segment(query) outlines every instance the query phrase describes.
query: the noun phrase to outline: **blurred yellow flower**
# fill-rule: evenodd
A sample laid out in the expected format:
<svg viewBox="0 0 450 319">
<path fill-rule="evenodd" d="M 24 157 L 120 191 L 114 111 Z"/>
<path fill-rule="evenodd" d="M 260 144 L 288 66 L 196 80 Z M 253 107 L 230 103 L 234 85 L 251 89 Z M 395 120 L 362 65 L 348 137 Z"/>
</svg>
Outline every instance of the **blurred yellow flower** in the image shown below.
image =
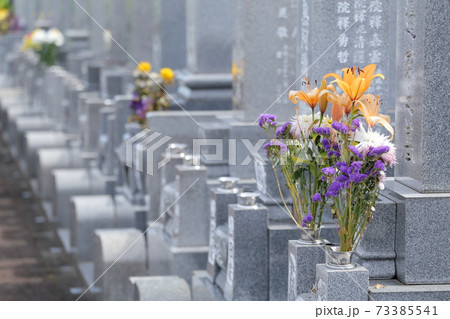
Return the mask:
<svg viewBox="0 0 450 319">
<path fill-rule="evenodd" d="M 160 70 L 160 74 L 161 76 L 167 84 L 171 84 L 173 82 L 175 75 L 174 76 L 174 71 L 170 68 L 163 68 Z"/>
<path fill-rule="evenodd" d="M 137 66 L 136 70 L 139 71 L 143 72 L 148 73 L 151 71 L 151 64 L 148 62 L 142 62 Z"/>
<path fill-rule="evenodd" d="M 6 20 L 4 19 L 8 18 L 9 14 L 9 10 L 4 8 L 2 9 L 0 9 L 0 20 Z"/>
<path fill-rule="evenodd" d="M 330 77 L 334 77 L 336 79 L 332 83 L 336 82 L 339 87 L 347 94 L 352 101 L 358 100 L 366 91 L 370 87 L 372 80 L 376 77 L 384 78 L 383 74 L 375 74 L 376 64 L 371 64 L 361 69 L 356 69 L 356 67 L 350 68 L 346 68 L 342 69 L 343 73 L 343 78 L 339 75 L 335 73 L 330 73 L 324 76 L 324 78 Z"/>
</svg>

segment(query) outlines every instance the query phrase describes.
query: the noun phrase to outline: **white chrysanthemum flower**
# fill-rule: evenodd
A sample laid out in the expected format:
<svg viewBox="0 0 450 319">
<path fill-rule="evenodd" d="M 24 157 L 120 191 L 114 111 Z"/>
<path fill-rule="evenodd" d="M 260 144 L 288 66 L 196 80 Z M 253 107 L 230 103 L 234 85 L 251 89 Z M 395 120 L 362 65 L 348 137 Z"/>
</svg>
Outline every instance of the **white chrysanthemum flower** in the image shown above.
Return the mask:
<svg viewBox="0 0 450 319">
<path fill-rule="evenodd" d="M 34 31 L 32 35 L 32 42 L 39 45 L 43 44 L 47 42 L 47 33 L 45 30 L 41 29 L 38 29 Z"/>
<path fill-rule="evenodd" d="M 378 177 L 378 187 L 381 189 L 379 190 L 384 190 L 385 188 L 386 175 L 384 171 L 380 171 Z"/>
<path fill-rule="evenodd" d="M 47 39 L 48 43 L 53 43 L 59 47 L 61 47 L 64 43 L 64 37 L 62 33 L 57 29 L 55 28 L 51 28 L 47 33 Z"/>
<path fill-rule="evenodd" d="M 361 153 L 366 156 L 370 149 L 382 146 L 389 146 L 389 151 L 381 155 L 381 159 L 386 163 L 392 167 L 396 163 L 396 159 L 395 152 L 396 148 L 394 144 L 390 142 L 387 136 L 378 132 L 373 131 L 370 127 L 366 132 L 362 125 L 355 133 L 355 141 L 359 142 L 356 146 Z"/>
<path fill-rule="evenodd" d="M 291 134 L 295 136 L 295 137 L 299 139 L 303 138 L 307 138 L 309 137 L 313 127 L 312 124 L 313 124 L 313 120 L 312 115 L 296 115 L 292 117 L 291 124 L 292 122 L 291 130 Z M 315 114 L 315 118 L 319 119 L 320 117 L 320 113 Z"/>
</svg>

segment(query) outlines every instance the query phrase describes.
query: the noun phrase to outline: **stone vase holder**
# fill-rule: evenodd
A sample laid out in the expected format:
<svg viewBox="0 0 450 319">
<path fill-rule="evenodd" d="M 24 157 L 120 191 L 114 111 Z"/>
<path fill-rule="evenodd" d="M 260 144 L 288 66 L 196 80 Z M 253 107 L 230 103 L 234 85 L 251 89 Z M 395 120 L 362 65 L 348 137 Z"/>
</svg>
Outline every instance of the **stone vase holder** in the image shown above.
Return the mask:
<svg viewBox="0 0 450 319">
<path fill-rule="evenodd" d="M 369 271 L 365 268 L 357 264 L 354 264 L 354 268 L 331 268 L 326 264 L 316 264 L 316 297 L 318 301 L 368 301 L 369 279 Z"/>
<path fill-rule="evenodd" d="M 327 267 L 331 269 L 351 269 L 356 267 L 356 264 L 351 262 L 354 251 L 341 251 L 339 247 L 335 246 L 327 246 L 326 254 L 325 259 Z"/>
<path fill-rule="evenodd" d="M 301 240 L 290 240 L 288 250 L 289 262 L 288 285 L 288 300 L 292 301 L 297 299 L 298 296 L 302 294 L 307 294 L 311 292 L 314 286 L 316 279 L 316 265 L 325 263 L 325 254 L 326 246 L 319 242 L 304 242 Z"/>
<path fill-rule="evenodd" d="M 308 228 L 301 228 L 300 231 L 300 237 L 299 241 L 303 244 L 321 244 L 321 241 L 319 240 L 320 236 L 320 228 L 316 229 Z"/>
</svg>

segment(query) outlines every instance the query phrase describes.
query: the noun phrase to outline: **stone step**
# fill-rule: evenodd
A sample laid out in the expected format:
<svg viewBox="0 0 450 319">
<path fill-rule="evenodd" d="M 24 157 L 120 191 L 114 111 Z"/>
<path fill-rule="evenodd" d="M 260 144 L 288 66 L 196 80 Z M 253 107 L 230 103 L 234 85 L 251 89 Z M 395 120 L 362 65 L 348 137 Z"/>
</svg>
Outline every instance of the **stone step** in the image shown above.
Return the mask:
<svg viewBox="0 0 450 319">
<path fill-rule="evenodd" d="M 406 285 L 395 279 L 388 280 L 370 280 L 369 289 L 369 300 L 374 301 L 446 301 L 450 300 L 450 284 L 441 284 L 419 285 Z"/>
</svg>

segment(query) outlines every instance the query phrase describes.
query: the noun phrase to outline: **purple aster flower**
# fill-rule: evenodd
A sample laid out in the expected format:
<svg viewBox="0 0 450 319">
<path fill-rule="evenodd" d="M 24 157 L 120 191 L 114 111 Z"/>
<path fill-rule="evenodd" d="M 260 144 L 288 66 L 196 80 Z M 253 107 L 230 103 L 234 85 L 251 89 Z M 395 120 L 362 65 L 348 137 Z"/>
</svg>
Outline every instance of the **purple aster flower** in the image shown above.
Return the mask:
<svg viewBox="0 0 450 319">
<path fill-rule="evenodd" d="M 340 169 L 342 166 L 345 167 L 347 167 L 348 166 L 346 162 L 340 161 L 338 161 L 334 166 Z"/>
<path fill-rule="evenodd" d="M 339 175 L 336 179 L 337 182 L 343 183 L 347 181 L 348 180 L 348 176 L 344 175 Z"/>
<path fill-rule="evenodd" d="M 353 119 L 352 124 L 351 131 L 355 132 L 358 127 L 359 129 L 361 120 L 362 119 L 358 118 L 354 120 Z"/>
<path fill-rule="evenodd" d="M 302 223 L 302 227 L 306 227 L 306 224 L 303 220 Z"/>
<path fill-rule="evenodd" d="M 377 160 L 374 166 L 376 168 L 380 170 L 384 171 L 386 167 L 385 166 L 385 165 L 381 160 Z"/>
<path fill-rule="evenodd" d="M 302 226 L 303 224 L 304 223 L 309 223 L 313 221 L 313 217 L 312 214 L 310 214 L 306 215 L 303 219 Z"/>
<path fill-rule="evenodd" d="M 285 132 L 290 133 L 290 129 L 288 129 L 291 124 L 290 122 L 286 122 L 282 127 L 277 128 L 276 133 L 276 137 L 279 138 L 283 138 L 283 134 L 284 135 L 287 133 Z"/>
<path fill-rule="evenodd" d="M 276 120 L 276 116 L 271 114 L 261 114 L 259 120 L 259 125 L 260 127 L 264 127 L 266 125 L 271 126 L 275 126 L 278 124 L 274 121 Z"/>
<path fill-rule="evenodd" d="M 340 151 L 340 148 L 338 144 L 334 143 L 332 147 L 335 151 Z"/>
<path fill-rule="evenodd" d="M 363 159 L 363 156 L 357 148 L 351 145 L 348 146 L 348 147 L 351 152 L 358 157 L 358 158 Z"/>
<path fill-rule="evenodd" d="M 318 202 L 322 201 L 322 198 L 320 193 L 315 193 L 312 197 L 312 201 L 314 202 Z"/>
<path fill-rule="evenodd" d="M 328 190 L 325 194 L 326 197 L 334 197 L 338 196 L 339 191 L 344 187 L 344 184 L 336 181 L 335 181 L 329 186 Z"/>
<path fill-rule="evenodd" d="M 335 168 L 331 167 L 328 167 L 321 169 L 321 172 L 325 175 L 334 175 L 336 172 Z"/>
<path fill-rule="evenodd" d="M 359 172 L 362 166 L 362 162 L 358 161 L 354 161 L 356 162 L 351 163 L 350 167 L 351 167 L 353 172 Z"/>
<path fill-rule="evenodd" d="M 280 141 L 278 140 L 271 140 L 271 141 L 263 146 L 263 150 L 264 148 L 266 152 L 266 157 L 268 154 L 269 156 L 270 148 L 274 147 L 278 147 L 281 154 L 287 151 L 288 151 L 288 149 L 286 145 Z"/>
<path fill-rule="evenodd" d="M 328 151 L 331 148 L 330 143 L 328 139 L 324 138 L 323 140 L 322 138 L 322 143 L 324 150 Z"/>
<path fill-rule="evenodd" d="M 360 183 L 369 176 L 365 174 L 354 173 L 356 174 L 350 174 L 349 176 L 349 180 L 355 183 Z"/>
<path fill-rule="evenodd" d="M 327 155 L 330 159 L 332 156 L 340 157 L 341 155 L 339 152 L 335 151 L 329 151 L 327 154 Z"/>
<path fill-rule="evenodd" d="M 144 108 L 145 104 L 144 104 L 143 100 L 139 99 L 133 99 L 130 104 L 130 108 L 131 108 L 136 111 Z"/>
<path fill-rule="evenodd" d="M 344 134 L 347 134 L 349 129 L 348 126 L 345 125 L 341 123 L 334 121 L 331 126 L 332 126 L 332 128 Z"/>
<path fill-rule="evenodd" d="M 313 128 L 313 131 L 318 134 L 323 135 L 330 135 L 330 128 L 326 127 L 315 127 L 317 128 Z"/>
<path fill-rule="evenodd" d="M 381 155 L 389 151 L 390 149 L 390 147 L 388 146 L 379 146 L 381 147 L 372 148 L 367 155 L 372 157 Z"/>
</svg>

